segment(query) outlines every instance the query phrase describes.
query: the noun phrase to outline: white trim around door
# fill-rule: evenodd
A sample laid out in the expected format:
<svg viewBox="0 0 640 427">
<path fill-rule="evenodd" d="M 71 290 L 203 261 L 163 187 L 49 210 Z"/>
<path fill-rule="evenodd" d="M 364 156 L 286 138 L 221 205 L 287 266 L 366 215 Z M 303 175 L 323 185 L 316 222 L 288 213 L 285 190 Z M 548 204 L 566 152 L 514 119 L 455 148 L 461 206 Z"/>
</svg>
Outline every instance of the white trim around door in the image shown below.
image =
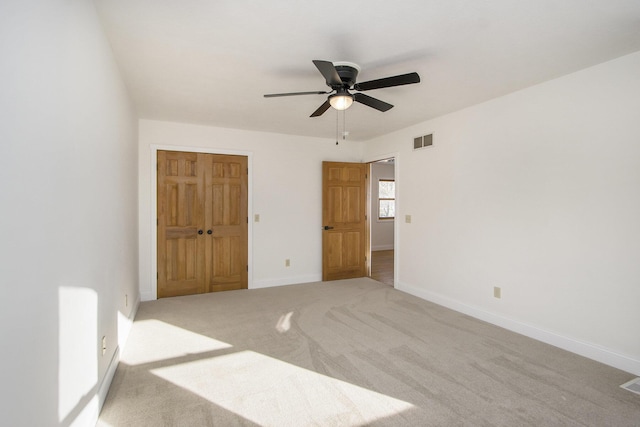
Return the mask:
<svg viewBox="0 0 640 427">
<path fill-rule="evenodd" d="M 394 222 L 394 286 L 395 288 L 399 282 L 399 262 L 401 255 L 400 247 L 399 218 L 402 211 L 401 206 L 401 186 L 399 178 L 400 174 L 400 156 L 398 152 L 394 152 L 381 155 L 376 155 L 363 159 L 363 162 L 370 164 L 382 160 L 393 158 L 394 160 L 394 177 L 396 188 L 395 202 L 396 204 L 396 219 Z M 371 234 L 371 229 L 368 230 L 369 234 Z M 367 191 L 371 192 L 370 187 Z M 371 237 L 368 241 L 371 242 Z"/>
</svg>

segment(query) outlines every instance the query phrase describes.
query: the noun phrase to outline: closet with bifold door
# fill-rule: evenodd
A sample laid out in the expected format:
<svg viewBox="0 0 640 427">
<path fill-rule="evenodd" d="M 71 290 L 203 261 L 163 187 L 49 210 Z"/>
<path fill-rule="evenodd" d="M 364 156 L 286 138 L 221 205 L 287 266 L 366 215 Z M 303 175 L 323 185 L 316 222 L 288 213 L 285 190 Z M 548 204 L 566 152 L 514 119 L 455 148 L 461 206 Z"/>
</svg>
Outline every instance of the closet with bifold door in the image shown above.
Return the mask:
<svg viewBox="0 0 640 427">
<path fill-rule="evenodd" d="M 157 290 L 158 298 L 247 288 L 248 280 L 247 252 L 248 248 L 247 184 L 248 180 L 248 164 L 246 156 L 158 150 L 157 155 Z"/>
</svg>

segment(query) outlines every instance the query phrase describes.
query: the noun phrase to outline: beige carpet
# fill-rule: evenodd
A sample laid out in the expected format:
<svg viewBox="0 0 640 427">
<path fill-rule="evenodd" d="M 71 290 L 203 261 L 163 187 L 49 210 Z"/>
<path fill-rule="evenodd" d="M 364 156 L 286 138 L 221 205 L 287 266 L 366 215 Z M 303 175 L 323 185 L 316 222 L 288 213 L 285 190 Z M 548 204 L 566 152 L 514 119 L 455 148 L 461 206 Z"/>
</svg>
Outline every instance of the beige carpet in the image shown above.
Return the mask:
<svg viewBox="0 0 640 427">
<path fill-rule="evenodd" d="M 453 426 L 640 426 L 640 396 L 619 388 L 632 375 L 499 328 L 395 290 L 389 286 L 368 278 L 172 298 L 142 303 L 98 423 L 99 426 L 258 426 L 355 426 L 374 425 Z"/>
</svg>

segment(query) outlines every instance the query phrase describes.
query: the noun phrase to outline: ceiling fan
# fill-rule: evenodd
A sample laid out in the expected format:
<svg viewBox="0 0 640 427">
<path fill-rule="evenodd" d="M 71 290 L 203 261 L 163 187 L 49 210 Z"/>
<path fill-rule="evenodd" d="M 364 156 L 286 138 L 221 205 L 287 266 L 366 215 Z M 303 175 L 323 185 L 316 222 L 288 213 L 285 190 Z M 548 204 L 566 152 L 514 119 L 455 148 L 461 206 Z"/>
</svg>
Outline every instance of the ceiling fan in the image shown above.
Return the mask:
<svg viewBox="0 0 640 427">
<path fill-rule="evenodd" d="M 420 83 L 420 77 L 416 72 L 378 79 L 356 84 L 356 79 L 360 69 L 359 65 L 348 62 L 334 62 L 319 60 L 313 60 L 313 62 L 325 79 L 332 91 L 316 91 L 285 93 L 265 94 L 265 98 L 276 97 L 319 94 L 329 94 L 327 99 L 310 117 L 319 117 L 330 107 L 340 110 L 344 110 L 350 107 L 354 101 L 358 102 L 383 112 L 388 111 L 393 105 L 359 92 L 351 94 L 349 90 L 366 91 L 409 84 Z"/>
</svg>

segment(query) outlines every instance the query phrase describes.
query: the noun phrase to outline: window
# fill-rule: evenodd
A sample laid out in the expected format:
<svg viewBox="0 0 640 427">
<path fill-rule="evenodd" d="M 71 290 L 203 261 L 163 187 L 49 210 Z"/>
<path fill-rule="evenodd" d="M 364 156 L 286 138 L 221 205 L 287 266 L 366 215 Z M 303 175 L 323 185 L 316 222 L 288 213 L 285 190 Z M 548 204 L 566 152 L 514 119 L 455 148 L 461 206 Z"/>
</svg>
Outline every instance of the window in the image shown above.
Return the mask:
<svg viewBox="0 0 640 427">
<path fill-rule="evenodd" d="M 378 183 L 378 219 L 383 220 L 395 219 L 395 180 L 381 179 Z"/>
</svg>

